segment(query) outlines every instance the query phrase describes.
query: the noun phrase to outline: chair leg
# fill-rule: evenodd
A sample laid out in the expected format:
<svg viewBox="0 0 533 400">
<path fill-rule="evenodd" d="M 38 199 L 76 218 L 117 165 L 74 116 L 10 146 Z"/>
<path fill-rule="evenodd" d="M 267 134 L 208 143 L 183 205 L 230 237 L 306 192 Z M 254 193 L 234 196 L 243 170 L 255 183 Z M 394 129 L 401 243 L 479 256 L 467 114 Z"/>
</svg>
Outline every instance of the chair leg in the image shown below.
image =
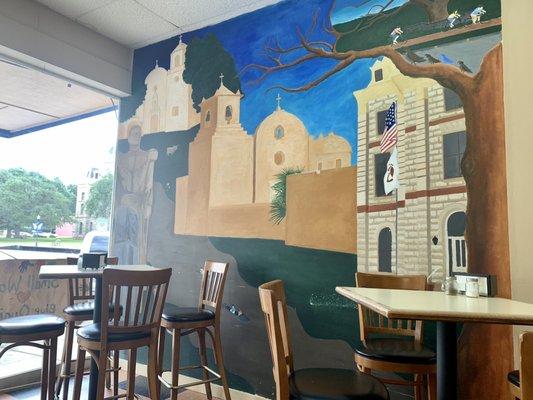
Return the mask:
<svg viewBox="0 0 533 400">
<path fill-rule="evenodd" d="M 113 395 L 116 396 L 118 395 L 119 383 L 119 354 L 120 356 L 119 350 L 115 350 L 113 353 L 113 370 L 114 368 L 113 375 Z"/>
<path fill-rule="evenodd" d="M 166 329 L 164 328 L 160 328 L 159 332 L 158 349 L 158 370 L 157 372 L 158 376 L 161 376 L 163 372 L 164 355 L 164 351 L 166 335 Z M 158 392 L 161 393 L 161 381 L 157 378 Z"/>
<path fill-rule="evenodd" d="M 428 377 L 428 396 L 429 400 L 437 400 L 437 392 L 436 394 L 437 385 L 436 374 L 429 374 Z"/>
<path fill-rule="evenodd" d="M 51 400 L 55 399 L 55 389 L 57 366 L 57 337 L 53 337 L 55 338 L 50 339 L 50 345 L 49 364 L 48 369 L 49 367 L 48 378 L 48 399 Z"/>
<path fill-rule="evenodd" d="M 103 400 L 104 398 L 106 382 L 106 371 L 108 360 L 108 351 L 104 349 L 99 352 L 97 364 L 98 366 L 98 382 L 96 396 L 96 400 Z"/>
<path fill-rule="evenodd" d="M 43 356 L 41 376 L 41 400 L 47 400 L 48 386 L 49 361 L 49 353 L 50 353 L 49 349 L 43 349 Z M 44 346 L 50 346 L 50 340 L 48 339 L 44 341 Z"/>
<path fill-rule="evenodd" d="M 78 347 L 77 359 L 76 364 L 76 369 L 74 387 L 73 396 L 73 400 L 78 400 L 80 399 L 82 383 L 85 363 L 86 352 L 82 347 Z"/>
<path fill-rule="evenodd" d="M 127 396 L 127 400 L 134 400 L 135 377 L 137 349 L 129 349 L 128 366 L 128 375 Z"/>
<path fill-rule="evenodd" d="M 172 362 L 171 366 L 172 384 L 173 387 L 178 386 L 179 377 L 180 349 L 180 341 L 181 329 L 174 329 L 172 335 Z M 171 400 L 177 400 L 178 390 L 171 388 Z"/>
<path fill-rule="evenodd" d="M 111 380 L 112 372 L 110 372 L 105 374 L 105 386 L 107 390 L 111 389 Z M 106 366 L 106 370 L 110 370 L 111 368 L 111 363 L 110 359 L 112 356 L 113 352 L 111 350 L 107 355 Z"/>
<path fill-rule="evenodd" d="M 220 328 L 217 324 L 214 327 L 214 350 L 219 373 L 221 376 L 225 397 L 225 400 L 231 400 L 231 398 L 228 384 L 224 365 L 223 360 L 222 346 L 220 334 Z"/>
<path fill-rule="evenodd" d="M 147 371 L 150 399 L 160 399 L 159 390 L 159 386 L 157 382 L 159 381 L 158 376 L 158 361 L 157 357 L 158 353 L 158 349 L 155 341 L 148 346 L 149 355 L 148 353 L 148 360 Z"/>
<path fill-rule="evenodd" d="M 71 371 L 72 353 L 73 344 L 74 338 L 75 322 L 67 322 L 65 331 L 64 346 L 61 364 L 61 375 L 58 379 L 56 387 L 56 396 L 59 397 L 62 388 L 63 390 L 63 394 L 62 399 L 67 400 L 68 396 L 69 384 Z"/>
<path fill-rule="evenodd" d="M 205 337 L 206 333 L 204 329 L 198 329 L 199 345 L 199 352 L 201 364 L 203 367 L 208 365 L 207 361 L 206 348 L 206 341 Z M 210 382 L 206 382 L 205 384 L 206 395 L 208 400 L 212 400 L 212 394 L 211 389 Z M 202 368 L 203 375 L 203 379 L 206 381 L 209 379 L 209 375 L 208 371 L 204 368 Z"/>
<path fill-rule="evenodd" d="M 414 374 L 414 396 L 415 400 L 423 400 L 422 386 L 423 384 L 422 375 L 418 374 Z"/>
</svg>

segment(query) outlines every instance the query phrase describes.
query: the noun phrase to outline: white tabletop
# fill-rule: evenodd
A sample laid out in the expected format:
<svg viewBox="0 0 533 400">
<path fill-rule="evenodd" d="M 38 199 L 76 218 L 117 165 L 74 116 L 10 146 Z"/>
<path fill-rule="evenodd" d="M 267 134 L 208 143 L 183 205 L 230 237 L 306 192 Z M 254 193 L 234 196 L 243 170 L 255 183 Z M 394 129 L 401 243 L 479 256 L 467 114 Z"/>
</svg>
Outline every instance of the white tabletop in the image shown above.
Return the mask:
<svg viewBox="0 0 533 400">
<path fill-rule="evenodd" d="M 40 279 L 58 279 L 79 278 L 96 277 L 101 275 L 104 269 L 104 268 L 95 269 L 81 268 L 76 265 L 42 265 L 38 274 Z M 160 268 L 158 268 L 147 265 L 111 265 L 106 267 L 116 269 L 128 271 L 152 271 Z"/>
<path fill-rule="evenodd" d="M 533 325 L 533 304 L 495 297 L 488 297 L 470 298 L 463 295 L 449 296 L 442 292 L 382 289 L 347 287 L 337 287 L 336 291 L 343 296 L 368 308 L 388 318 L 445 321 L 475 322 L 509 324 L 518 325 Z"/>
</svg>

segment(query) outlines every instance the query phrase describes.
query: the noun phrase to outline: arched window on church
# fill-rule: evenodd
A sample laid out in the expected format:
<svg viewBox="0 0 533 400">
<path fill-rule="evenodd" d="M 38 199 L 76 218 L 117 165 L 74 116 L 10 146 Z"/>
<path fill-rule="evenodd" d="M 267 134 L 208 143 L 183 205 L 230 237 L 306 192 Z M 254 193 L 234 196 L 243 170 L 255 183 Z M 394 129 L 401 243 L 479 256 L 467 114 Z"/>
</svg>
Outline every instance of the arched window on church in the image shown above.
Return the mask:
<svg viewBox="0 0 533 400">
<path fill-rule="evenodd" d="M 274 135 L 275 133 L 275 138 L 279 140 L 280 139 L 284 137 L 284 128 L 280 125 L 278 125 L 275 129 Z"/>
<path fill-rule="evenodd" d="M 205 121 L 208 126 L 210 124 L 211 116 L 210 110 L 209 109 L 206 113 L 205 117 Z"/>
<path fill-rule="evenodd" d="M 233 111 L 231 105 L 227 105 L 225 111 L 225 119 L 229 125 L 233 115 Z"/>
</svg>

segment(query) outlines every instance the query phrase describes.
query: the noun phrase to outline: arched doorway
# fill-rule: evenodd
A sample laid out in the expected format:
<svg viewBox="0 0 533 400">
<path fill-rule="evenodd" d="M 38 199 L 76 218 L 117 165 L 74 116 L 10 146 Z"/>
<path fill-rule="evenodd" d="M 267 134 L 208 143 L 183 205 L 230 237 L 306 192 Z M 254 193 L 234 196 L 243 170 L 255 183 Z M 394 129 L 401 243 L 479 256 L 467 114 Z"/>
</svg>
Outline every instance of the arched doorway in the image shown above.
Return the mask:
<svg viewBox="0 0 533 400">
<path fill-rule="evenodd" d="M 386 227 L 381 230 L 379 234 L 378 243 L 378 268 L 379 272 L 392 272 L 392 233 L 390 228 Z"/>
<path fill-rule="evenodd" d="M 462 211 L 458 211 L 451 214 L 448 218 L 446 225 L 447 243 L 446 241 L 447 251 L 447 255 L 449 274 L 457 272 L 467 272 L 467 250 L 465 237 L 466 221 L 466 213 Z"/>
</svg>

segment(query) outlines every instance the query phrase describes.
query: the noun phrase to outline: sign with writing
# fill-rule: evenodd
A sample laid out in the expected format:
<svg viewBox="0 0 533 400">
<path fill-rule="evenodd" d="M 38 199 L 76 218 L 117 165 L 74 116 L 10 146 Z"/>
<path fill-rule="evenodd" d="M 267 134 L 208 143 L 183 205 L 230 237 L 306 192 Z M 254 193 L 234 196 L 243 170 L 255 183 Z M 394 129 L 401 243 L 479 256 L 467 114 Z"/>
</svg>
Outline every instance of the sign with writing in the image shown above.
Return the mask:
<svg viewBox="0 0 533 400">
<path fill-rule="evenodd" d="M 67 280 L 43 280 L 38 277 L 40 267 L 44 264 L 65 264 L 65 259 L 58 260 L 4 260 L 0 261 L 0 320 L 16 316 L 47 313 L 61 315 L 64 308 L 67 304 L 68 299 L 67 288 Z"/>
</svg>

